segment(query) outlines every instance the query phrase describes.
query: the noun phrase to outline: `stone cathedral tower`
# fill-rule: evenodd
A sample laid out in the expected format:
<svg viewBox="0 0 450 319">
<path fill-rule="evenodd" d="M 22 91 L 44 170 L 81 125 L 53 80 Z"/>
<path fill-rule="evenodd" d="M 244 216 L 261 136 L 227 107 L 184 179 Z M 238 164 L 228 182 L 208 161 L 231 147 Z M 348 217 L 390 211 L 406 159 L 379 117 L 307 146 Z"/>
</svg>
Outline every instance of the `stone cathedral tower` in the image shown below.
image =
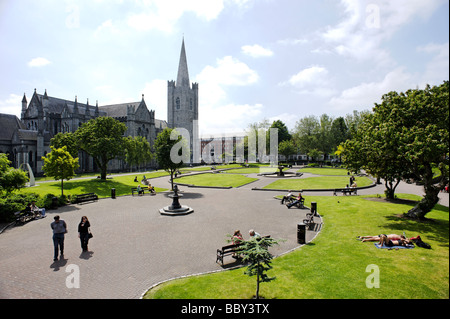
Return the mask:
<svg viewBox="0 0 450 319">
<path fill-rule="evenodd" d="M 191 160 L 192 158 L 193 145 L 198 141 L 198 129 L 193 127 L 198 119 L 198 83 L 194 83 L 190 84 L 185 48 L 184 40 L 183 38 L 178 69 L 177 81 L 168 81 L 168 126 L 171 128 L 184 128 L 190 133 L 190 138 Z"/>
</svg>

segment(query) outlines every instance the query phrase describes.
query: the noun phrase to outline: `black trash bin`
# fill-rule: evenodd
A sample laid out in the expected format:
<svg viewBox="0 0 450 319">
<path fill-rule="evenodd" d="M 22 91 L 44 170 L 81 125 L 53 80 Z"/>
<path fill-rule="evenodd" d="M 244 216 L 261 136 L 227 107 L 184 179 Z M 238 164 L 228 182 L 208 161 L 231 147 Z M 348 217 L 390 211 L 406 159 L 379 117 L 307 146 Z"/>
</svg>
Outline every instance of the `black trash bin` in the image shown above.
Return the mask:
<svg viewBox="0 0 450 319">
<path fill-rule="evenodd" d="M 303 223 L 299 223 L 297 226 L 297 240 L 298 244 L 305 244 L 306 242 L 306 225 Z"/>
<path fill-rule="evenodd" d="M 53 196 L 55 197 L 52 197 L 52 201 L 51 205 L 52 209 L 57 209 L 59 205 L 58 201 L 59 201 L 57 197 Z"/>
<path fill-rule="evenodd" d="M 116 190 L 117 189 L 113 188 L 111 190 L 111 198 L 114 199 L 116 198 Z"/>
</svg>

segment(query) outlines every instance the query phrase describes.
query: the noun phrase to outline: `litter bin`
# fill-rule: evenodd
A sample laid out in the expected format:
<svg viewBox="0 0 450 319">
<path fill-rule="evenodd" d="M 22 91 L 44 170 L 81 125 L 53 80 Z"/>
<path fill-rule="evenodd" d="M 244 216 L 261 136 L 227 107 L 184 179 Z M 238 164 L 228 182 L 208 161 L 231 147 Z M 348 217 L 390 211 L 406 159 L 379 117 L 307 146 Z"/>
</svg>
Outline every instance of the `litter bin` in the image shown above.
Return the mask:
<svg viewBox="0 0 450 319">
<path fill-rule="evenodd" d="M 298 244 L 305 244 L 306 242 L 306 225 L 303 223 L 299 223 L 297 226 L 297 240 Z"/>
<path fill-rule="evenodd" d="M 54 196 L 53 198 L 52 196 L 52 200 L 51 207 L 53 209 L 57 209 L 59 205 L 58 204 L 58 198 Z"/>
<path fill-rule="evenodd" d="M 114 199 L 116 198 L 116 192 L 115 188 L 112 188 L 111 191 L 111 198 Z"/>
<path fill-rule="evenodd" d="M 314 216 L 317 215 L 317 202 L 311 202 L 311 213 L 315 214 L 314 215 Z"/>
</svg>

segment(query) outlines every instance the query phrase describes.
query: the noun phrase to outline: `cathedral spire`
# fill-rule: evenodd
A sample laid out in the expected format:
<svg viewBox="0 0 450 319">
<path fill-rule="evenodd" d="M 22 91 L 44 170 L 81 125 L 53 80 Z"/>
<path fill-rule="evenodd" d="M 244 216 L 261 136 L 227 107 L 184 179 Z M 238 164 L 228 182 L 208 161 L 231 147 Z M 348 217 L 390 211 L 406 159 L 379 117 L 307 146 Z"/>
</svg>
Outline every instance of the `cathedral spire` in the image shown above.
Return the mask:
<svg viewBox="0 0 450 319">
<path fill-rule="evenodd" d="M 181 51 L 179 64 L 178 71 L 176 86 L 178 87 L 182 86 L 186 86 L 189 87 L 190 85 L 188 70 L 184 41 L 184 37 L 183 36 Z"/>
</svg>

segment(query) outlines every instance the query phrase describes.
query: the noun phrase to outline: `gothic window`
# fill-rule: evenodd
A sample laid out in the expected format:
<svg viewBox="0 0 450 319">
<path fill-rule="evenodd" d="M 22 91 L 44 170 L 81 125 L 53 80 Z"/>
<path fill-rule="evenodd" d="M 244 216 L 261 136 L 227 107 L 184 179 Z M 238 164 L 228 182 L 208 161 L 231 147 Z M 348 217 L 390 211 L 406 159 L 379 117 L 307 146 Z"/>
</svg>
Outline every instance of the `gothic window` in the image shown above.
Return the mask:
<svg viewBox="0 0 450 319">
<path fill-rule="evenodd" d="M 191 97 L 190 102 L 190 110 L 194 109 L 193 108 L 193 102 Z"/>
<path fill-rule="evenodd" d="M 176 109 L 180 110 L 178 109 L 180 109 L 180 99 L 178 96 L 176 99 Z"/>
</svg>

